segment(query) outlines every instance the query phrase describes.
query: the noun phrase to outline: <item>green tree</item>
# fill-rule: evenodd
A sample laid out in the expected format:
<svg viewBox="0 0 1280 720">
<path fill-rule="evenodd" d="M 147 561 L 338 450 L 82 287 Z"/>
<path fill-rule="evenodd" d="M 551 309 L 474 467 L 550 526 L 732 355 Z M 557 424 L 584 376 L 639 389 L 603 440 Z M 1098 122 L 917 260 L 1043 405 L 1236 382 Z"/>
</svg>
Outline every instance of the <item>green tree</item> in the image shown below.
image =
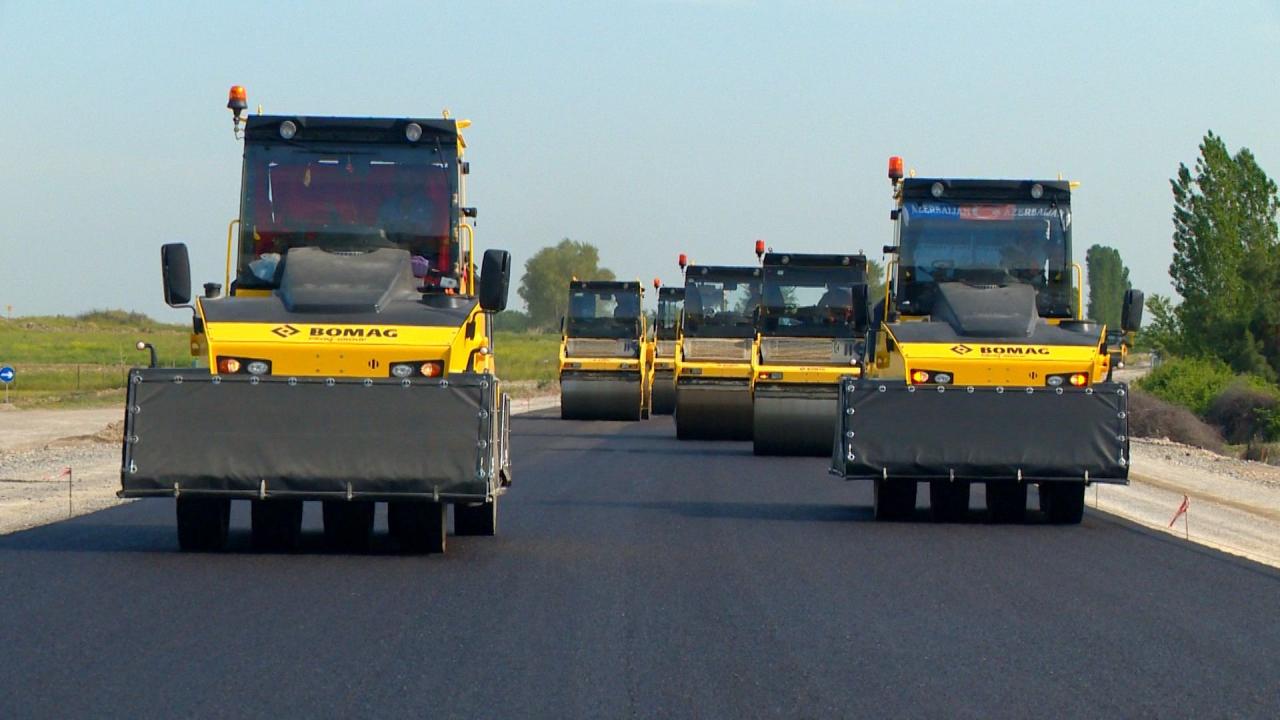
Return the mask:
<svg viewBox="0 0 1280 720">
<path fill-rule="evenodd" d="M 1117 249 L 1095 244 L 1088 249 L 1086 255 L 1089 294 L 1088 299 L 1087 317 L 1104 323 L 1110 328 L 1119 328 L 1124 294 L 1131 286 L 1129 280 L 1129 271 L 1122 261 Z"/>
<path fill-rule="evenodd" d="M 1280 208 L 1276 185 L 1262 170 L 1247 147 L 1232 155 L 1222 139 L 1210 131 L 1202 141 L 1194 172 L 1182 163 L 1171 183 L 1174 200 L 1174 258 L 1169 271 L 1182 302 L 1175 309 L 1184 350 L 1192 354 L 1220 358 L 1237 371 L 1257 374 L 1274 380 L 1280 367 L 1280 278 L 1280 248 L 1277 244 L 1277 213 Z"/>
<path fill-rule="evenodd" d="M 564 239 L 556 245 L 542 248 L 525 263 L 525 272 L 518 289 L 518 294 L 527 304 L 530 323 L 535 327 L 544 329 L 556 327 L 567 310 L 568 296 L 568 284 L 574 277 L 584 280 L 611 280 L 615 277 L 612 271 L 599 267 L 599 251 L 593 244 Z"/>
<path fill-rule="evenodd" d="M 1181 325 L 1174 306 L 1169 298 L 1158 294 L 1154 294 L 1146 299 L 1146 307 L 1149 317 L 1137 339 L 1139 347 L 1156 351 L 1164 355 L 1178 355 L 1183 354 Z"/>
</svg>

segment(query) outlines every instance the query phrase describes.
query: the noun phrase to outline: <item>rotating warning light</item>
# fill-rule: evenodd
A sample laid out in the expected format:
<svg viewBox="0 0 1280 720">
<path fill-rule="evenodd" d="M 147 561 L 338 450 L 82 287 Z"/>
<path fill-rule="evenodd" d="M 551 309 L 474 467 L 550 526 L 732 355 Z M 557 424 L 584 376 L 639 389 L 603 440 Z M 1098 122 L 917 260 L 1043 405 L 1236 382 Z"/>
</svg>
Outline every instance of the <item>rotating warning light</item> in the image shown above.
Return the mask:
<svg viewBox="0 0 1280 720">
<path fill-rule="evenodd" d="M 902 180 L 904 172 L 904 162 L 902 156 L 890 156 L 888 163 L 888 176 L 891 181 Z"/>
<path fill-rule="evenodd" d="M 757 257 L 761 257 L 765 252 L 765 242 L 761 239 L 757 239 L 755 242 L 755 252 Z"/>
<path fill-rule="evenodd" d="M 678 256 L 678 263 L 679 267 L 683 270 L 687 266 L 688 262 L 687 255 L 684 253 L 680 253 Z"/>
<path fill-rule="evenodd" d="M 655 290 L 659 290 L 661 286 L 661 282 L 659 278 L 655 277 L 653 280 L 653 286 Z"/>
<path fill-rule="evenodd" d="M 238 117 L 241 112 L 247 108 L 247 92 L 244 86 L 236 85 L 232 85 L 229 91 L 229 96 L 227 108 L 232 110 Z"/>
</svg>

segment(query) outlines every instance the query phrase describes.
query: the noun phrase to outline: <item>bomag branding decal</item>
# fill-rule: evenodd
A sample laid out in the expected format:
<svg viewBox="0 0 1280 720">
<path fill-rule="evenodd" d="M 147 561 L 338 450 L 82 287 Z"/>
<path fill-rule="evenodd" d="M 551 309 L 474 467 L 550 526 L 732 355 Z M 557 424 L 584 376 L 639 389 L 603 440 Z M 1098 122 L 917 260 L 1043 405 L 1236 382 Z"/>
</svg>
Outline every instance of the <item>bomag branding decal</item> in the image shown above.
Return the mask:
<svg viewBox="0 0 1280 720">
<path fill-rule="evenodd" d="M 308 339 L 326 341 L 341 341 L 390 338 L 398 338 L 398 330 L 394 328 L 360 327 L 343 326 L 339 327 L 313 326 L 309 330 Z"/>
<path fill-rule="evenodd" d="M 979 348 L 981 355 L 1034 356 L 1046 356 L 1051 354 L 1047 348 L 1037 347 L 1013 346 L 980 346 Z"/>
</svg>

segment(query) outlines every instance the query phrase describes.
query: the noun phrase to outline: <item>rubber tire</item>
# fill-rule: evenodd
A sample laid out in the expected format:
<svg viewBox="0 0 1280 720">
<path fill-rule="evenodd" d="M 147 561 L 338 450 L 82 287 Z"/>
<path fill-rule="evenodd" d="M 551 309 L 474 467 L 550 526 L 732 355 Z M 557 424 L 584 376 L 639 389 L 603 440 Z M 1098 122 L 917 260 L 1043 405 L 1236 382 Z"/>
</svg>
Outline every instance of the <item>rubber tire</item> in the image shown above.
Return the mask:
<svg viewBox="0 0 1280 720">
<path fill-rule="evenodd" d="M 1082 523 L 1085 500 L 1085 486 L 1083 482 L 1065 482 L 1040 483 L 1040 503 L 1049 523 L 1057 525 L 1073 525 Z"/>
<path fill-rule="evenodd" d="M 388 524 L 390 533 L 405 552 L 424 554 L 445 553 L 447 545 L 447 504 L 435 502 L 393 501 L 388 503 Z"/>
<path fill-rule="evenodd" d="M 1028 489 L 1027 483 L 1019 482 L 993 482 L 985 484 L 986 500 L 990 522 L 1006 524 L 1017 524 L 1025 521 L 1027 509 Z"/>
<path fill-rule="evenodd" d="M 231 500 L 226 498 L 188 497 L 180 496 L 176 501 L 177 530 L 180 550 L 188 552 L 215 552 L 225 549 L 229 528 Z"/>
<path fill-rule="evenodd" d="M 326 544 L 332 548 L 353 551 L 368 550 L 373 529 L 376 505 L 373 501 L 355 501 L 327 500 L 322 502 L 323 512 L 323 530 Z"/>
<path fill-rule="evenodd" d="M 254 549 L 265 551 L 291 551 L 297 549 L 301 535 L 303 508 L 303 501 L 290 499 L 251 500 L 251 543 Z"/>
<path fill-rule="evenodd" d="M 918 483 L 914 480 L 894 478 L 874 480 L 873 497 L 873 514 L 876 521 L 900 521 L 909 519 L 914 514 L 916 503 Z"/>
<path fill-rule="evenodd" d="M 458 536 L 495 536 L 498 524 L 498 505 L 495 497 L 494 501 L 470 505 L 454 504 L 454 534 Z"/>
<path fill-rule="evenodd" d="M 935 522 L 961 522 L 966 518 L 969 508 L 971 483 L 967 481 L 934 480 L 929 482 L 930 488 L 930 517 Z"/>
</svg>

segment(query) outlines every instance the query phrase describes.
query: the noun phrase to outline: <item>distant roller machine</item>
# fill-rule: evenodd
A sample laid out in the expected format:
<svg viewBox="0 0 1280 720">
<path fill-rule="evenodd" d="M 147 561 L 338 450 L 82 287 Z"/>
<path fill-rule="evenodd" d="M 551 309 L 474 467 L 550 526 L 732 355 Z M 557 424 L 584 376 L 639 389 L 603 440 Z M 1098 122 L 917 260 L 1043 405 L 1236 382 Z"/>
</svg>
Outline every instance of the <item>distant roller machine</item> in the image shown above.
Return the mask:
<svg viewBox="0 0 1280 720">
<path fill-rule="evenodd" d="M 670 415 L 674 413 L 676 403 L 675 372 L 675 359 L 680 317 L 684 296 L 684 287 L 662 286 L 660 280 L 654 279 L 654 286 L 658 294 L 658 301 L 653 332 L 653 342 L 654 354 L 651 395 L 652 399 L 652 410 L 653 414 Z"/>
<path fill-rule="evenodd" d="M 762 268 L 688 265 L 685 269 L 684 305 L 676 350 L 676 397 L 675 422 L 678 439 L 751 440 L 753 422 L 751 389 L 756 351 L 755 316 L 760 297 Z"/>
<path fill-rule="evenodd" d="M 647 336 L 645 319 L 641 309 L 643 287 L 639 281 L 596 281 L 572 280 L 569 285 L 568 313 L 564 320 L 559 356 L 559 373 L 561 392 L 561 418 L 580 420 L 637 420 L 647 418 L 650 411 L 651 349 Z"/>
<path fill-rule="evenodd" d="M 757 326 L 759 337 L 753 396 L 753 450 L 756 455 L 797 455 L 830 456 L 837 420 L 839 381 L 842 376 L 860 377 L 869 316 L 866 277 L 866 256 L 859 254 L 809 254 L 764 252 L 763 244 L 756 249 L 763 258 L 763 291 Z"/>
</svg>

